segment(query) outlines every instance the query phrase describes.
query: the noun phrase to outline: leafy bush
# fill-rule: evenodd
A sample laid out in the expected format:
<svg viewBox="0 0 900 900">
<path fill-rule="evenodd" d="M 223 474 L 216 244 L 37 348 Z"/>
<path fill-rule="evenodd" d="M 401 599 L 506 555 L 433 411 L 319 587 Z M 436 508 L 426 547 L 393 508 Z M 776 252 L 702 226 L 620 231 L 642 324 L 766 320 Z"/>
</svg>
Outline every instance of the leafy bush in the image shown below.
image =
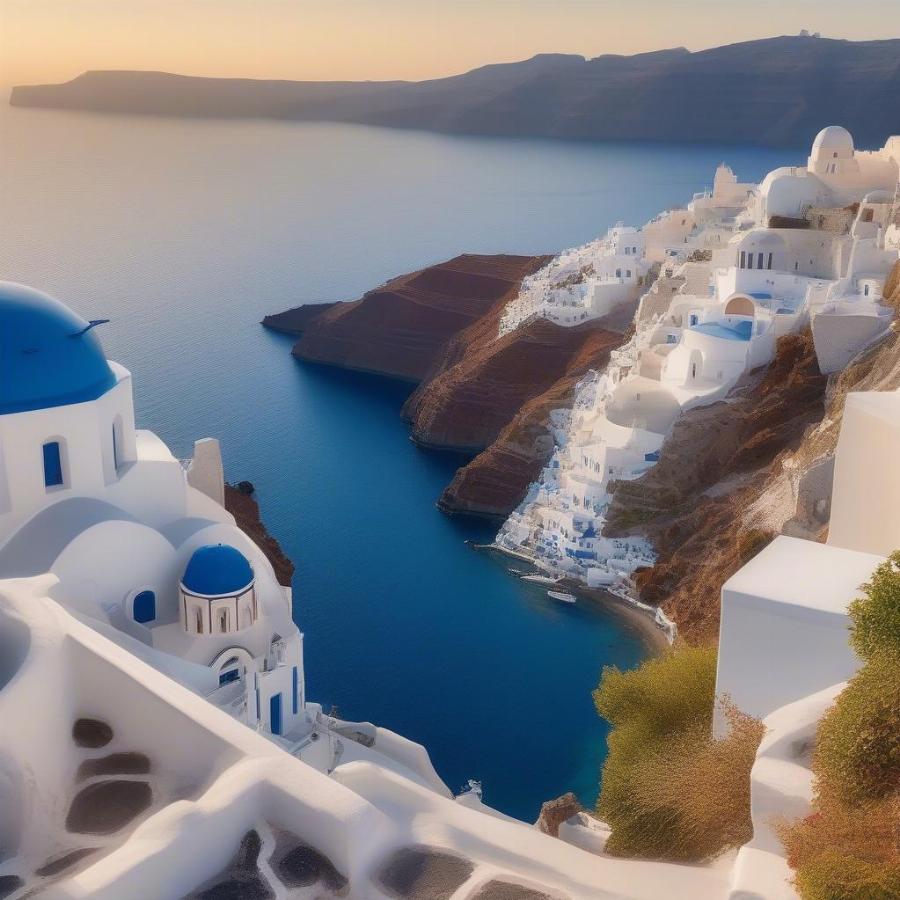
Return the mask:
<svg viewBox="0 0 900 900">
<path fill-rule="evenodd" d="M 900 656 L 884 653 L 871 659 L 855 675 L 819 724 L 813 765 L 820 795 L 836 798 L 846 804 L 857 804 L 882 798 L 900 790 Z"/>
<path fill-rule="evenodd" d="M 870 580 L 863 586 L 864 596 L 854 600 L 849 607 L 849 614 L 852 621 L 851 644 L 861 658 L 868 659 L 882 650 L 900 654 L 900 551 L 896 551 L 883 563 L 877 567 Z"/>
<path fill-rule="evenodd" d="M 780 828 L 790 865 L 796 869 L 795 884 L 804 900 L 877 900 L 900 897 L 900 551 L 877 568 L 863 588 L 864 595 L 851 604 L 851 644 L 865 662 L 819 723 L 813 763 L 817 792 L 811 817 Z"/>
<path fill-rule="evenodd" d="M 858 807 L 849 807 L 837 800 L 817 800 L 814 813 L 804 820 L 781 829 L 781 836 L 788 854 L 788 862 L 796 871 L 795 883 L 804 900 L 881 900 L 892 897 L 900 897 L 900 859 L 898 853 L 900 818 L 900 801 L 896 796 Z"/>
<path fill-rule="evenodd" d="M 726 738 L 715 741 L 711 735 L 715 682 L 716 658 L 715 649 L 682 647 L 629 673 L 607 668 L 594 695 L 597 711 L 613 725 L 597 811 L 613 828 L 606 850 L 613 854 L 677 860 L 708 859 L 729 847 L 743 843 L 751 837 L 749 773 L 762 735 L 762 724 L 726 704 L 730 730 Z"/>
</svg>

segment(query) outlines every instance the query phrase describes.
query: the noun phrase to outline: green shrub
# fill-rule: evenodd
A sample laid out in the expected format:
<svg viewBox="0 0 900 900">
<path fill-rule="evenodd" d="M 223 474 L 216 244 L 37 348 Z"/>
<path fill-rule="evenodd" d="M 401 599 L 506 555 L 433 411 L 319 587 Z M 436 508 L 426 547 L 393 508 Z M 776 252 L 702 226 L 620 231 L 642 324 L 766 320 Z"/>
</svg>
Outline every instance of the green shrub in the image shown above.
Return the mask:
<svg viewBox="0 0 900 900">
<path fill-rule="evenodd" d="M 870 580 L 862 588 L 864 596 L 857 598 L 850 604 L 849 613 L 852 623 L 851 644 L 861 658 L 866 659 L 883 650 L 900 654 L 900 551 L 896 551 L 883 563 L 877 567 Z"/>
<path fill-rule="evenodd" d="M 900 897 L 900 862 L 897 830 L 900 825 L 900 801 L 897 797 L 849 808 L 838 800 L 817 798 L 814 813 L 805 819 L 780 828 L 781 836 L 787 851 L 789 864 L 796 869 L 795 884 L 804 900 L 883 900 L 890 897 Z"/>
<path fill-rule="evenodd" d="M 636 729 L 651 742 L 692 725 L 711 725 L 715 691 L 716 667 L 716 649 L 711 647 L 689 647 L 685 646 L 644 663 L 636 669 L 624 672 L 614 667 L 605 667 L 599 685 L 593 695 L 597 712 L 616 728 Z"/>
<path fill-rule="evenodd" d="M 813 767 L 816 775 L 818 792 L 851 805 L 882 798 L 900 790 L 900 654 L 882 653 L 868 661 L 855 675 L 819 724 Z"/>
<path fill-rule="evenodd" d="M 594 697 L 598 712 L 613 725 L 596 812 L 613 828 L 606 850 L 612 854 L 674 860 L 704 860 L 751 837 L 749 774 L 762 733 L 762 724 L 726 706 L 731 729 L 726 739 L 714 740 L 711 735 L 717 653 L 713 648 L 682 647 L 631 672 L 606 669 Z"/>
<path fill-rule="evenodd" d="M 875 864 L 831 850 L 818 855 L 815 859 L 798 870 L 795 883 L 803 900 L 888 900 L 900 898 L 900 864 Z"/>
</svg>

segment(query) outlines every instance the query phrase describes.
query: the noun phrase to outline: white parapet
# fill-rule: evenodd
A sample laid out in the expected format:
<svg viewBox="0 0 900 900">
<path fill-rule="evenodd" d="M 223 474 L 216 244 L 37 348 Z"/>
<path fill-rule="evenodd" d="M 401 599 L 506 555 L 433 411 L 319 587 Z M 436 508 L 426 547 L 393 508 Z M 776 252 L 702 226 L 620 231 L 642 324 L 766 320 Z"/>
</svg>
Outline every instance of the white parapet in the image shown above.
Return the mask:
<svg viewBox="0 0 900 900">
<path fill-rule="evenodd" d="M 834 485 L 828 543 L 832 546 L 879 554 L 885 556 L 900 548 L 900 391 L 850 393 L 846 400 L 841 431 L 836 454 Z"/>
<path fill-rule="evenodd" d="M 225 506 L 224 489 L 224 471 L 219 440 L 212 438 L 204 438 L 194 442 L 194 453 L 187 470 L 187 480 L 190 485 L 216 502 L 221 506 Z"/>
<path fill-rule="evenodd" d="M 761 718 L 782 706 L 849 678 L 861 664 L 849 644 L 847 608 L 883 557 L 780 535 L 723 585 L 716 693 L 729 696 L 741 711 Z M 722 735 L 726 722 L 718 709 L 713 730 Z"/>
</svg>

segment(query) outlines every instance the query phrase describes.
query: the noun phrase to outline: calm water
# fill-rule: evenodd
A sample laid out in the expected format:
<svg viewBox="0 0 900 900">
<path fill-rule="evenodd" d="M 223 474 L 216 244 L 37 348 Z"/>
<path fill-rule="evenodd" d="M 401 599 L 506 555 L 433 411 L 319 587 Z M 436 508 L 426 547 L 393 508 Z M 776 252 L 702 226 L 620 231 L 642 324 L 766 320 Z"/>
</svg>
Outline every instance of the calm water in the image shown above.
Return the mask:
<svg viewBox="0 0 900 900">
<path fill-rule="evenodd" d="M 189 122 L 4 109 L 0 113 L 0 277 L 29 283 L 59 296 L 86 317 L 110 317 L 102 335 L 109 354 L 133 370 L 139 422 L 161 434 L 178 455 L 188 455 L 194 438 L 213 434 L 222 440 L 228 478 L 254 481 L 268 525 L 297 565 L 295 617 L 306 634 L 309 696 L 351 718 L 368 718 L 426 744 L 438 770 L 454 790 L 470 776 L 484 781 L 486 801 L 511 814 L 534 820 L 541 802 L 571 788 L 592 803 L 605 747 L 605 728 L 593 711 L 590 694 L 603 664 L 634 666 L 645 653 L 637 636 L 608 614 L 554 604 L 538 589 L 509 577 L 504 565 L 464 546 L 465 538 L 487 539 L 489 530 L 448 520 L 433 505 L 459 460 L 421 452 L 410 443 L 398 413 L 408 387 L 350 374 L 303 367 L 289 357 L 290 342 L 259 327 L 261 316 L 306 301 L 351 298 L 391 276 L 465 251 L 545 252 L 588 240 L 619 219 L 638 223 L 709 184 L 716 164 L 725 158 L 743 179 L 757 179 L 773 166 L 800 161 L 758 149 L 575 144 L 448 137 L 319 124 Z"/>
</svg>

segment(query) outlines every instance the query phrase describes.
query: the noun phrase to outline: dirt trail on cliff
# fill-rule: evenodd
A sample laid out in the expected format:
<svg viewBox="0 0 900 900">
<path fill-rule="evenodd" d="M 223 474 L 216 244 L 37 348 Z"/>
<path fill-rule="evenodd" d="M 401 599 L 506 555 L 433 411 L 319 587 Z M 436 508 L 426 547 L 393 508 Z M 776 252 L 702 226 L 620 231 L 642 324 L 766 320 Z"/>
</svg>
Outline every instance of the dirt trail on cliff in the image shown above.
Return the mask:
<svg viewBox="0 0 900 900">
<path fill-rule="evenodd" d="M 498 339 L 499 322 L 506 303 L 517 295 L 523 278 L 545 265 L 550 256 L 466 255 L 391 280 L 354 302 L 330 304 L 319 311 L 310 305 L 265 318 L 263 325 L 300 336 L 292 352 L 299 359 L 404 379 L 419 384 L 402 411 L 405 419 L 410 422 L 413 440 L 425 447 L 456 450 L 475 457 L 459 471 L 438 502 L 445 512 L 470 514 L 501 520 L 514 509 L 553 451 L 553 441 L 547 426 L 550 410 L 571 405 L 575 384 L 589 369 L 604 366 L 612 349 L 621 344 L 635 309 L 623 308 L 614 316 L 569 329 L 539 318 Z"/>
</svg>

